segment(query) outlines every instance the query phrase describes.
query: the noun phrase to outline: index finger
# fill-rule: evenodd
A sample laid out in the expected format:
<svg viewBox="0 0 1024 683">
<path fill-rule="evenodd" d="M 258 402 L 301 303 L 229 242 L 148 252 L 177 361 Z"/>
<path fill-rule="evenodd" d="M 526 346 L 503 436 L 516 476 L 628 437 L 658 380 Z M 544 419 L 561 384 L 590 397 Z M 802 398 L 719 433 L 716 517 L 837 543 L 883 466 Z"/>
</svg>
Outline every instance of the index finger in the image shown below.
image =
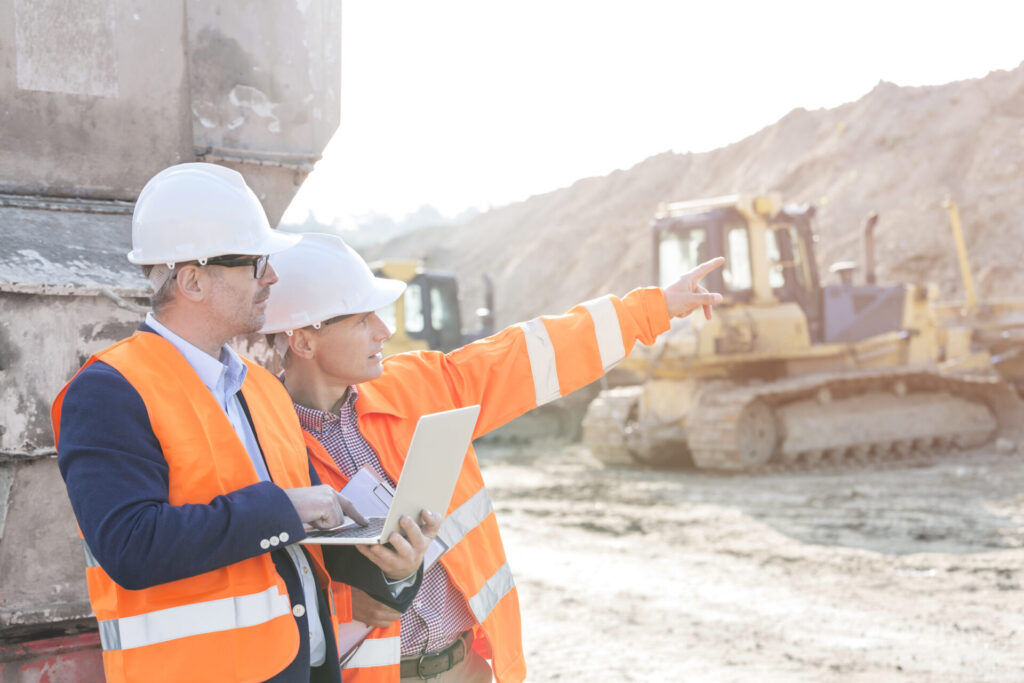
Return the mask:
<svg viewBox="0 0 1024 683">
<path fill-rule="evenodd" d="M 725 258 L 720 256 L 714 258 L 699 265 L 689 272 L 688 275 L 691 275 L 695 281 L 698 281 L 714 270 L 722 266 L 725 262 Z"/>
<path fill-rule="evenodd" d="M 359 512 L 353 502 L 339 492 L 336 492 L 337 499 L 344 514 L 352 519 L 361 526 L 369 525 L 366 517 Z"/>
</svg>

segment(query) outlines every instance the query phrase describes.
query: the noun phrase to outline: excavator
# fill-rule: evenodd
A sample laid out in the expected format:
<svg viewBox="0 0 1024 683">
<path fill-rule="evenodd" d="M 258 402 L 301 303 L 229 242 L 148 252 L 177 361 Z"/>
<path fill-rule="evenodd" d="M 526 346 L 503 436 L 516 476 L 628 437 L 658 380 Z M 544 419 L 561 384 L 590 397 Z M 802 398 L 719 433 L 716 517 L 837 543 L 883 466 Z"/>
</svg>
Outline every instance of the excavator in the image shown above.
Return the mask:
<svg viewBox="0 0 1024 683">
<path fill-rule="evenodd" d="M 662 286 L 706 259 L 724 255 L 726 264 L 706 278 L 704 286 L 725 296 L 710 322 L 697 315 L 679 321 L 651 347 L 640 347 L 610 375 L 610 386 L 590 403 L 582 424 L 583 442 L 602 462 L 619 464 L 637 461 L 651 465 L 692 462 L 698 468 L 733 471 L 896 458 L 914 451 L 930 452 L 978 446 L 1016 426 L 1022 414 L 1020 401 L 1011 384 L 994 369 L 989 352 L 976 350 L 978 326 L 965 323 L 956 306 L 938 306 L 938 286 L 918 283 L 881 285 L 874 282 L 871 231 L 878 217 L 868 219 L 864 228 L 866 282 L 853 283 L 854 263 L 840 263 L 831 268 L 841 282 L 823 286 L 815 263 L 812 205 L 785 205 L 778 194 L 738 195 L 661 205 L 652 223 L 654 273 Z"/>
<path fill-rule="evenodd" d="M 493 288 L 490 278 L 484 275 L 485 304 L 476 311 L 480 326 L 472 332 L 463 333 L 459 302 L 459 288 L 457 278 L 452 274 L 426 270 L 420 260 L 386 260 L 372 263 L 371 268 L 377 276 L 404 281 L 407 286 L 405 293 L 395 302 L 377 313 L 394 333 L 384 344 L 384 355 L 408 351 L 429 349 L 448 352 L 474 340 L 494 333 Z"/>
</svg>

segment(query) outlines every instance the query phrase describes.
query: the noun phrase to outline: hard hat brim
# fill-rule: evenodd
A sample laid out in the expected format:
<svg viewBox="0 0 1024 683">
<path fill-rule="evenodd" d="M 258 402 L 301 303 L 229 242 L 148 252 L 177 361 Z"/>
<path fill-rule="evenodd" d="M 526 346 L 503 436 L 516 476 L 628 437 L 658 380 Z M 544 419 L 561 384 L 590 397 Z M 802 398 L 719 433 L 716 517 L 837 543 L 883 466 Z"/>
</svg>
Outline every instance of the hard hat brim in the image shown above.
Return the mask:
<svg viewBox="0 0 1024 683">
<path fill-rule="evenodd" d="M 254 256 L 269 255 L 281 252 L 295 245 L 301 239 L 302 235 L 282 232 L 274 230 L 261 241 L 242 251 L 232 250 L 231 254 L 249 255 Z M 158 258 L 144 258 L 140 257 L 137 250 L 133 250 L 126 255 L 130 263 L 138 265 L 151 265 L 174 262 Z M 190 261 L 227 255 L 229 253 L 222 250 L 213 250 L 208 253 L 200 253 L 192 258 L 177 261 L 177 262 Z"/>
<path fill-rule="evenodd" d="M 259 250 L 254 255 L 269 255 L 281 252 L 297 244 L 301 239 L 301 234 L 283 232 L 278 230 L 272 230 L 263 242 L 255 248 Z"/>
<path fill-rule="evenodd" d="M 396 301 L 403 293 L 406 288 L 406 283 L 398 280 L 376 277 L 374 280 L 374 291 L 359 305 L 352 307 L 363 309 L 352 312 L 356 313 L 362 313 L 376 311 Z"/>
<path fill-rule="evenodd" d="M 305 327 L 339 315 L 352 315 L 373 312 L 377 311 L 394 302 L 403 294 L 407 286 L 405 282 L 398 280 L 375 277 L 374 282 L 374 291 L 354 305 L 337 309 L 317 320 L 309 320 L 298 327 Z M 289 325 L 266 325 L 257 332 L 261 334 L 274 334 L 299 328 L 290 323 Z M 273 296 L 273 284 L 271 290 Z"/>
</svg>

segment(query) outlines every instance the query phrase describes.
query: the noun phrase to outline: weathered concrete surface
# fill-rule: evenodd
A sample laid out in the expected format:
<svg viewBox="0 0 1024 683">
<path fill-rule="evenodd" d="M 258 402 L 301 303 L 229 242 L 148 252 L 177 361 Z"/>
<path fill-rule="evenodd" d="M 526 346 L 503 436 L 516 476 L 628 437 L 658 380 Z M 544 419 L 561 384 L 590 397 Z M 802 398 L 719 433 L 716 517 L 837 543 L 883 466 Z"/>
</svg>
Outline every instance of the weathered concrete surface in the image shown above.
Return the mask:
<svg viewBox="0 0 1024 683">
<path fill-rule="evenodd" d="M 134 199 L 145 180 L 167 165 L 193 160 L 193 151 L 186 54 L 184 6 L 183 2 L 123 3 L 112 0 L 90 0 L 72 3 L 41 3 L 30 0 L 1 0 L 0 5 L 0 139 L 4 147 L 0 159 L 0 190 L 37 194 Z"/>
<path fill-rule="evenodd" d="M 137 267 L 127 262 L 125 255 L 130 248 L 130 206 L 114 202 L 41 200 L 0 195 L 0 228 L 4 236 L 4 249 L 0 257 L 0 454 L 30 454 L 53 448 L 48 408 L 55 394 L 91 354 L 132 333 L 143 316 L 137 306 L 148 301 L 149 287 Z M 103 291 L 135 309 L 117 305 L 112 299 L 102 296 Z"/>
<path fill-rule="evenodd" d="M 77 536 L 73 514 L 54 457 L 0 462 L 0 483 L 6 475 L 12 482 L 6 508 L 6 521 L 0 541 L 0 574 L 3 578 L 0 594 L 0 640 L 8 640 L 13 634 L 37 632 L 48 624 L 87 620 L 91 614 L 84 577 L 84 556 L 81 542 Z"/>
<path fill-rule="evenodd" d="M 130 245 L 130 207 L 106 202 L 65 202 L 0 196 L 0 228 L 4 237 L 4 250 L 0 258 L 0 578 L 0 640 L 11 642 L 75 624 L 88 623 L 90 612 L 84 578 L 83 554 L 75 530 L 75 520 L 54 458 L 49 408 L 54 396 L 90 354 L 133 332 L 143 315 L 97 293 L 104 291 L 137 308 L 146 299 L 130 297 L 148 293 L 148 285 L 124 256 Z"/>
<path fill-rule="evenodd" d="M 166 166 L 201 158 L 240 170 L 264 203 L 272 224 L 276 223 L 338 126 L 340 69 L 340 6 L 333 0 L 299 0 L 292 2 L 253 4 L 183 0 L 154 3 L 122 3 L 111 0 L 84 0 L 74 3 L 42 3 L 29 0 L 0 0 L 0 192 L 133 200 L 148 178 Z"/>
<path fill-rule="evenodd" d="M 124 296 L 149 296 L 149 287 L 138 267 L 129 263 L 125 255 L 130 250 L 131 220 L 131 204 L 114 202 L 59 200 L 37 200 L 9 195 L 0 195 L 0 229 L 3 235 L 3 249 L 0 253 L 0 291 L 35 292 L 94 292 L 105 288 Z"/>
<path fill-rule="evenodd" d="M 277 3 L 273 11 L 254 12 L 252 7 L 234 2 L 189 1 L 187 15 L 193 133 L 196 145 L 286 152 L 318 156 L 338 125 L 340 66 L 340 6 L 335 2 L 305 2 Z"/>
<path fill-rule="evenodd" d="M 93 296 L 52 296 L 0 293 L 0 453 L 30 453 L 53 446 L 49 417 L 50 403 L 63 385 L 91 354 L 132 333 L 142 318 L 141 314 L 118 307 L 106 299 Z"/>
<path fill-rule="evenodd" d="M 263 5 L 260 12 L 243 3 L 190 0 L 187 4 L 188 55 L 193 133 L 197 155 L 233 168 L 244 174 L 265 206 L 271 223 L 275 225 L 338 126 L 340 105 L 340 4 L 332 0 L 300 0 Z"/>
<path fill-rule="evenodd" d="M 61 636 L 7 645 L 0 643 L 0 683 L 78 683 L 84 681 L 100 681 L 104 679 L 99 633 L 85 633 L 72 636 Z"/>
</svg>

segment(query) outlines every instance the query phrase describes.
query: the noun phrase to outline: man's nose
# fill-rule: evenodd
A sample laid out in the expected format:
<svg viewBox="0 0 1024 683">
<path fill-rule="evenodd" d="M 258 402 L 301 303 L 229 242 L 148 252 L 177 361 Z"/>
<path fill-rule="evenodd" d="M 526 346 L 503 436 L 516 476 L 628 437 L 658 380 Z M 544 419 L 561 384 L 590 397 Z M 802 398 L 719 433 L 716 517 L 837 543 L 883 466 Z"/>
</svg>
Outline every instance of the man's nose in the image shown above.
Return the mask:
<svg viewBox="0 0 1024 683">
<path fill-rule="evenodd" d="M 374 330 L 374 338 L 384 341 L 390 338 L 393 333 L 384 321 L 375 313 L 373 315 L 373 324 L 376 326 Z"/>
</svg>

